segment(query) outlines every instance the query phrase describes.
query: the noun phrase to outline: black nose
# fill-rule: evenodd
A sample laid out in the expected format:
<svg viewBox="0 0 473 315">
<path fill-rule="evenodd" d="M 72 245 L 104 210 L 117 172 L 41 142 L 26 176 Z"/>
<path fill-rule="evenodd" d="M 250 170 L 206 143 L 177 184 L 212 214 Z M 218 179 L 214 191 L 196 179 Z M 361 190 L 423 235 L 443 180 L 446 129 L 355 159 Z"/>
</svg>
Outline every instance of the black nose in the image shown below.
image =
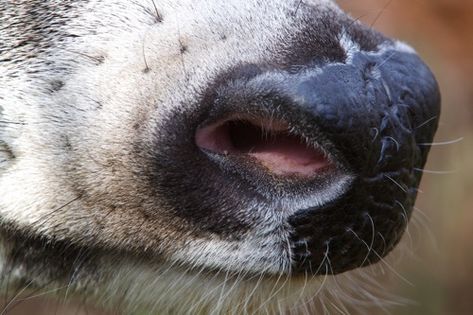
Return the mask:
<svg viewBox="0 0 473 315">
<path fill-rule="evenodd" d="M 294 272 L 337 273 L 378 261 L 396 245 L 402 235 L 410 216 L 429 148 L 437 127 L 440 108 L 440 95 L 434 76 L 416 54 L 393 47 L 378 51 L 354 53 L 344 61 L 318 62 L 295 68 L 273 64 L 254 64 L 237 66 L 216 77 L 196 104 L 196 111 L 177 112 L 167 120 L 159 132 L 158 143 L 153 145 L 153 168 L 147 173 L 157 194 L 167 196 L 165 202 L 174 211 L 173 215 L 183 218 L 199 231 L 232 239 L 251 234 L 266 240 L 277 239 L 281 229 L 291 231 L 290 249 Z M 288 244 L 285 238 L 281 248 Z"/>
<path fill-rule="evenodd" d="M 334 202 L 324 206 L 302 210 L 291 217 L 290 222 L 294 229 L 293 235 L 295 271 L 309 270 L 314 273 L 338 273 L 378 261 L 397 244 L 406 226 L 414 204 L 421 175 L 419 171 L 425 164 L 429 147 L 424 144 L 431 143 L 436 130 L 440 107 L 440 98 L 438 86 L 430 70 L 415 54 L 396 51 L 388 51 L 381 54 L 355 54 L 351 64 L 339 64 L 327 65 L 319 72 L 301 79 L 289 89 L 289 93 L 303 110 L 311 114 L 314 122 L 322 133 L 334 144 L 355 175 L 355 179 L 349 192 Z"/>
<path fill-rule="evenodd" d="M 313 273 L 337 273 L 376 262 L 388 253 L 398 242 L 410 216 L 422 174 L 418 171 L 426 162 L 428 146 L 423 145 L 431 142 L 435 132 L 439 115 L 440 99 L 437 83 L 427 66 L 413 53 L 387 49 L 383 52 L 371 53 L 357 53 L 346 63 L 333 63 L 295 73 L 269 67 L 252 65 L 240 68 L 227 75 L 216 90 L 206 122 L 197 130 L 196 141 L 198 146 L 220 156 L 220 162 L 231 161 L 232 168 L 245 170 L 246 178 L 251 177 L 246 170 L 254 166 L 242 163 L 237 166 L 232 158 L 253 154 L 255 161 L 266 165 L 268 170 L 277 175 L 307 177 L 321 175 L 318 183 L 306 181 L 304 185 L 320 185 L 320 182 L 333 181 L 343 172 L 351 174 L 354 179 L 349 190 L 341 197 L 328 203 L 300 210 L 288 219 L 293 229 L 292 237 L 294 266 L 295 272 L 309 270 Z"/>
</svg>

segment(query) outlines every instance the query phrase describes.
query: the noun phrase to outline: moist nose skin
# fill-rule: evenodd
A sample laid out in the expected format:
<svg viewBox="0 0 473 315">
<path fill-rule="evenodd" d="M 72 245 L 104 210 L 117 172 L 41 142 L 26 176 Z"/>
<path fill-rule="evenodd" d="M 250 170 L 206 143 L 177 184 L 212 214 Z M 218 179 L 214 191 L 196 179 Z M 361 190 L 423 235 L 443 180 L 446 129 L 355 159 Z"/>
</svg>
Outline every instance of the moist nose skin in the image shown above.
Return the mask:
<svg viewBox="0 0 473 315">
<path fill-rule="evenodd" d="M 302 73 L 285 72 L 278 69 L 264 67 L 250 78 L 232 78 L 232 84 L 221 89 L 210 113 L 211 119 L 196 129 L 195 142 L 199 149 L 218 156 L 221 164 L 230 163 L 233 169 L 252 169 L 256 164 L 277 181 L 254 180 L 260 185 L 277 185 L 286 178 L 300 180 L 299 187 L 335 182 L 335 173 L 345 171 L 353 176 L 350 188 L 341 196 L 325 204 L 299 209 L 287 220 L 292 230 L 291 245 L 294 273 L 334 274 L 374 263 L 390 252 L 400 239 L 408 222 L 422 174 L 418 170 L 424 168 L 429 148 L 420 144 L 430 143 L 435 133 L 440 112 L 440 97 L 437 84 L 432 73 L 416 54 L 394 50 L 373 53 L 363 52 L 355 53 L 349 62 L 326 64 Z M 246 178 L 254 178 L 259 173 L 244 173 Z M 231 162 L 240 159 L 246 162 L 240 164 Z M 314 189 L 311 194 L 319 194 Z"/>
<path fill-rule="evenodd" d="M 225 69 L 213 79 L 195 102 L 195 111 L 177 111 L 163 126 L 156 143 L 150 181 L 157 194 L 166 190 L 166 202 L 173 211 L 173 215 L 190 223 L 201 233 L 230 239 L 266 231 L 262 239 L 278 242 L 278 229 L 290 234 L 289 243 L 285 237 L 278 246 L 291 252 L 291 273 L 334 274 L 375 263 L 388 254 L 400 240 L 411 215 L 429 148 L 436 130 L 440 113 L 440 96 L 437 82 L 429 69 L 418 56 L 388 41 L 377 50 L 354 52 L 347 59 L 334 62 L 321 60 L 296 68 L 286 64 L 245 64 Z"/>
<path fill-rule="evenodd" d="M 298 83 L 286 88 L 304 111 L 312 113 L 314 122 L 322 133 L 335 145 L 355 176 L 351 189 L 336 201 L 324 206 L 301 210 L 289 219 L 293 229 L 294 271 L 307 271 L 323 274 L 330 273 L 334 274 L 373 263 L 381 259 L 398 243 L 408 222 L 415 200 L 422 173 L 418 171 L 425 165 L 429 148 L 422 144 L 431 143 L 436 130 L 440 111 L 440 98 L 438 86 L 433 75 L 426 65 L 415 54 L 396 51 L 388 51 L 382 54 L 356 53 L 351 64 L 326 65 L 321 72 L 301 79 Z"/>
</svg>

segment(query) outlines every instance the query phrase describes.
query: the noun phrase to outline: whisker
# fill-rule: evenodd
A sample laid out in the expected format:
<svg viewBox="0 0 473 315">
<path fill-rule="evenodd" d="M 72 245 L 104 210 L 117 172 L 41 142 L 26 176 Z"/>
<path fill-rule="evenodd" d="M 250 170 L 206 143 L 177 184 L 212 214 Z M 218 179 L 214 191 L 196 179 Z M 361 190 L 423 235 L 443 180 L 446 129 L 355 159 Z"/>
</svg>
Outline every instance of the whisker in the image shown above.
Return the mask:
<svg viewBox="0 0 473 315">
<path fill-rule="evenodd" d="M 374 70 L 378 70 L 379 69 L 385 64 L 392 58 L 396 55 L 397 52 L 392 52 L 389 56 L 384 59 L 380 64 L 377 64 L 375 68 L 374 69 Z"/>
<path fill-rule="evenodd" d="M 424 220 L 430 224 L 431 224 L 431 220 L 429 216 L 426 213 L 426 212 L 419 208 L 415 206 L 412 208 L 416 211 L 413 213 L 417 213 L 416 212 L 420 214 L 421 214 L 421 215 L 424 219 Z"/>
<path fill-rule="evenodd" d="M 409 228 L 409 217 L 407 213 L 407 211 L 405 207 L 400 201 L 396 200 L 395 199 L 395 203 L 402 209 L 402 213 L 401 214 L 403 218 L 405 226 L 406 226 L 406 234 L 408 238 L 409 242 L 409 247 L 412 251 L 414 244 L 413 246 L 413 241 Z"/>
<path fill-rule="evenodd" d="M 368 213 L 366 213 L 370 221 L 372 230 L 372 234 L 371 241 L 370 245 L 368 249 L 369 249 L 367 254 L 363 261 L 362 265 L 362 267 L 368 258 L 370 254 L 374 244 L 375 238 L 375 231 L 376 233 L 374 221 L 370 214 Z"/>
<path fill-rule="evenodd" d="M 229 280 L 228 276 L 229 277 L 230 270 L 226 270 L 224 279 L 221 286 L 219 298 L 218 299 L 214 311 L 218 311 L 222 307 L 223 303 L 225 288 Z"/>
<path fill-rule="evenodd" d="M 303 0 L 299 0 L 299 2 L 298 2 L 295 10 L 293 14 L 295 16 L 296 16 L 302 3 L 303 3 Z"/>
<path fill-rule="evenodd" d="M 273 294 L 273 292 L 281 278 L 281 277 L 283 274 L 283 272 L 280 272 L 277 280 L 270 292 L 269 296 L 256 310 L 256 312 L 261 309 L 275 297 L 284 287 L 289 280 L 290 276 L 289 274 L 286 274 L 285 280 Z"/>
<path fill-rule="evenodd" d="M 427 120 L 423 123 L 416 127 L 415 129 L 419 129 L 425 126 L 431 122 L 437 119 L 438 117 L 439 116 L 435 116 L 431 117 L 431 118 Z"/>
<path fill-rule="evenodd" d="M 53 215 L 81 198 L 81 196 L 77 196 L 69 201 L 54 209 L 50 212 L 45 215 L 32 223 L 30 224 L 32 225 L 36 225 L 39 223 L 45 223 L 47 219 Z"/>
<path fill-rule="evenodd" d="M 146 73 L 150 71 L 150 69 L 147 61 L 146 52 L 145 41 L 146 43 L 146 38 L 148 31 L 146 31 L 143 36 L 142 45 L 142 54 L 143 60 L 145 67 L 143 70 L 143 73 Z"/>
<path fill-rule="evenodd" d="M 464 140 L 464 137 L 460 137 L 460 138 L 454 140 L 441 142 L 423 143 L 418 143 L 418 146 L 439 146 L 455 144 L 460 142 Z"/>
<path fill-rule="evenodd" d="M 437 171 L 424 169 L 418 168 L 414 168 L 414 170 L 419 172 L 423 172 L 427 174 L 440 175 L 448 175 L 458 173 L 458 170 L 444 171 Z"/>
<path fill-rule="evenodd" d="M 162 22 L 163 19 L 161 14 L 159 13 L 158 9 L 154 0 L 151 0 L 156 14 L 156 18 L 157 22 Z"/>
<path fill-rule="evenodd" d="M 65 289 L 70 285 L 66 285 L 53 289 L 47 290 L 37 294 L 31 295 L 30 296 L 19 299 L 16 300 L 19 301 L 25 301 L 48 295 L 52 293 L 60 291 Z"/>
<path fill-rule="evenodd" d="M 264 277 L 264 272 L 261 272 L 259 277 L 253 289 L 247 296 L 243 305 L 243 308 L 245 312 L 246 313 L 248 309 L 248 306 L 251 300 L 251 298 L 256 291 L 257 289 Z M 279 277 L 278 280 L 279 282 Z"/>
<path fill-rule="evenodd" d="M 24 292 L 32 285 L 34 281 L 32 280 L 31 280 L 20 290 L 15 294 L 13 298 L 9 301 L 0 314 L 1 315 L 2 315 L 6 314 L 9 310 L 10 306 L 15 302 L 20 295 Z"/>
<path fill-rule="evenodd" d="M 438 241 L 435 234 L 430 227 L 431 223 L 429 219 L 420 209 L 414 207 L 415 211 L 413 212 L 412 221 L 413 223 L 417 223 L 426 233 L 431 245 L 434 252 L 439 253 L 440 251 L 438 243 Z"/>
<path fill-rule="evenodd" d="M 328 274 L 329 274 L 328 266 L 327 264 L 323 264 L 325 265 L 325 275 L 320 286 L 313 296 L 312 298 L 314 298 L 318 296 L 322 291 L 325 288 L 326 282 L 329 276 Z"/>
<path fill-rule="evenodd" d="M 388 175 L 384 174 L 384 176 L 390 180 L 404 192 L 406 193 L 408 192 L 406 188 L 404 187 L 394 179 Z"/>
<path fill-rule="evenodd" d="M 103 59 L 100 57 L 93 56 L 85 53 L 68 49 L 61 47 L 56 47 L 56 49 L 59 49 L 65 51 L 69 53 L 75 54 L 79 56 L 83 57 L 92 61 L 96 63 L 97 64 L 99 64 L 103 62 Z"/>
<path fill-rule="evenodd" d="M 398 277 L 407 284 L 413 287 L 414 287 L 414 284 L 408 280 L 400 274 L 391 266 L 387 263 L 383 257 L 378 254 L 376 250 L 373 249 L 373 253 L 379 258 L 381 263 L 385 264 L 386 267 Z M 350 229 L 353 233 L 360 241 L 365 243 L 367 245 L 365 241 L 358 236 L 354 231 Z"/>
<path fill-rule="evenodd" d="M 379 19 L 385 12 L 392 2 L 394 0 L 389 0 L 382 8 L 378 13 L 373 21 L 371 22 L 370 27 L 373 27 Z"/>
</svg>

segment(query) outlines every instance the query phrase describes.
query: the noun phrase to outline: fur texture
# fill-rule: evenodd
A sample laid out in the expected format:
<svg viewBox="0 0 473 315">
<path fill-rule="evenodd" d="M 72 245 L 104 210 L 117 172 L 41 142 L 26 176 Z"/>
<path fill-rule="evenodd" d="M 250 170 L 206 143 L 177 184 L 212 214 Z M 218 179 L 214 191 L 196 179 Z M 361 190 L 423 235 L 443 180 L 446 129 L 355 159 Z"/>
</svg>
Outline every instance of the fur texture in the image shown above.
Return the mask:
<svg viewBox="0 0 473 315">
<path fill-rule="evenodd" d="M 437 123 L 439 98 L 435 83 L 423 66 L 414 67 L 412 75 L 429 87 L 415 89 L 407 97 L 423 96 L 422 109 L 411 115 L 390 111 L 391 122 L 401 120 L 400 126 L 420 125 L 430 118 L 431 128 L 406 140 L 396 139 L 378 119 L 372 143 L 381 135 L 377 154 L 362 163 L 383 164 L 384 169 L 371 176 L 372 182 L 382 174 L 391 187 L 378 193 L 391 196 L 389 208 L 398 207 L 388 219 L 368 209 L 361 225 L 368 236 L 330 216 L 299 224 L 301 209 L 347 204 L 357 205 L 358 200 L 366 199 L 368 193 L 348 193 L 354 186 L 369 187 L 368 181 L 358 181 L 363 173 L 344 151 L 353 151 L 337 131 L 327 132 L 323 123 L 304 122 L 307 114 L 293 113 L 292 107 L 264 105 L 268 89 L 276 87 L 294 101 L 301 95 L 287 82 L 313 82 L 320 73 L 330 73 L 332 65 L 356 67 L 364 57 L 378 60 L 365 82 L 380 82 L 391 63 L 420 65 L 414 51 L 406 45 L 389 39 L 350 19 L 331 1 L 226 0 L 132 1 L 5 1 L 0 2 L 0 199 L 2 287 L 26 286 L 42 290 L 67 287 L 70 296 L 85 296 L 89 303 L 98 303 L 121 310 L 161 314 L 302 312 L 307 307 L 303 301 L 319 295 L 319 288 L 329 275 L 374 262 L 389 252 L 400 239 L 410 214 L 420 176 L 413 174 L 414 167 L 422 167 L 428 152 L 414 143 L 429 143 Z M 225 103 L 224 109 L 271 116 L 288 121 L 302 121 L 291 131 L 314 141 L 313 145 L 323 147 L 341 166 L 329 177 L 301 184 L 272 177 L 263 172 L 243 173 L 237 166 L 186 148 L 194 147 L 194 133 L 205 118 L 221 115 L 218 101 Z M 302 225 L 323 222 L 346 229 L 352 243 L 359 234 L 363 242 L 349 248 L 360 257 L 331 265 L 335 258 L 325 245 L 313 245 L 307 236 L 292 239 Z M 323 261 L 316 267 L 294 262 L 310 248 L 309 262 Z M 397 144 L 404 164 L 388 164 Z M 383 93 L 396 98 L 394 84 L 386 80 Z M 381 173 L 404 167 L 407 159 L 409 166 L 404 175 Z M 374 239 L 375 227 L 390 232 Z M 368 137 L 369 128 L 359 131 Z M 339 292 L 330 299 L 341 299 Z M 323 230 L 324 236 L 336 232 Z"/>
</svg>

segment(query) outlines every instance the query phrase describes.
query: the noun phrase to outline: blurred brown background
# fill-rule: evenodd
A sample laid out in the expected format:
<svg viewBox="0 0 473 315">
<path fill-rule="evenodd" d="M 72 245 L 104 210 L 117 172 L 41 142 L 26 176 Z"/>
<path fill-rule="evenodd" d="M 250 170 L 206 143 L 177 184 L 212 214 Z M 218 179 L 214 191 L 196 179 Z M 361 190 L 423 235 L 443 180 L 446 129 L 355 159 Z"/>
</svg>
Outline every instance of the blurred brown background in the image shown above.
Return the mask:
<svg viewBox="0 0 473 315">
<path fill-rule="evenodd" d="M 413 300 L 408 306 L 392 308 L 392 314 L 399 315 L 441 315 L 473 315 L 473 0 L 338 0 L 339 4 L 354 17 L 389 35 L 403 40 L 414 46 L 436 74 L 442 91 L 443 107 L 440 128 L 436 138 L 437 142 L 454 141 L 452 144 L 433 146 L 426 169 L 441 172 L 437 174 L 425 174 L 417 204 L 418 209 L 409 227 L 409 234 L 404 239 L 402 248 L 392 255 L 397 256 L 404 255 L 401 262 L 394 265 L 396 272 L 413 284 L 408 284 L 394 274 L 391 288 L 397 295 Z M 379 309 L 371 314 L 382 314 Z"/>
<path fill-rule="evenodd" d="M 433 147 L 426 169 L 434 172 L 425 174 L 417 204 L 417 208 L 402 246 L 393 255 L 395 273 L 388 271 L 392 280 L 386 284 L 387 290 L 412 302 L 402 306 L 390 308 L 387 314 L 400 315 L 473 315 L 473 0 L 338 0 L 339 4 L 354 17 L 389 35 L 412 44 L 434 71 L 441 87 L 443 98 L 443 110 L 440 127 L 436 141 L 453 143 Z M 10 314 L 70 314 L 54 301 L 52 308 L 46 311 L 33 302 L 20 305 Z M 79 309 L 78 314 L 96 314 L 101 312 Z M 368 315 L 384 314 L 380 308 L 375 308 Z"/>
</svg>

